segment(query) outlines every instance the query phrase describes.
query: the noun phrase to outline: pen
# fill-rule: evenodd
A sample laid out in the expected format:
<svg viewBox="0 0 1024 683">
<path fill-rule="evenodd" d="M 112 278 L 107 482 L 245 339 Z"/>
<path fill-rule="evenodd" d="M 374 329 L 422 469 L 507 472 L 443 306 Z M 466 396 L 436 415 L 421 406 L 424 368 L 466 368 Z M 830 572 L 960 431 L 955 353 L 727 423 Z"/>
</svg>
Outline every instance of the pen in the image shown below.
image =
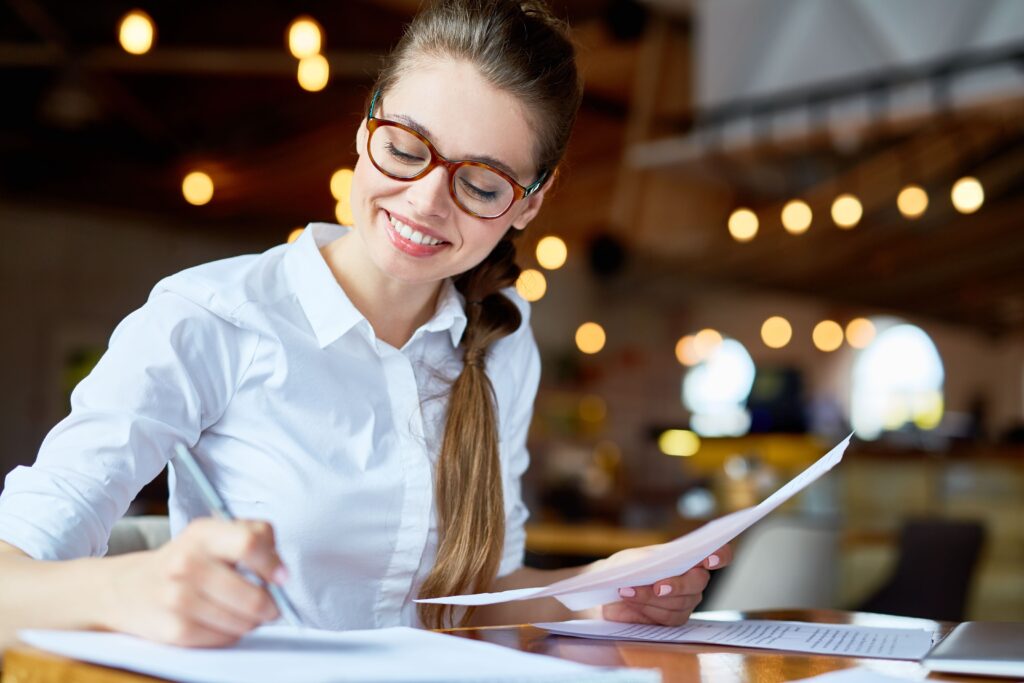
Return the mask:
<svg viewBox="0 0 1024 683">
<path fill-rule="evenodd" d="M 182 464 L 198 487 L 207 505 L 216 517 L 229 521 L 236 520 L 203 472 L 198 463 L 183 444 L 175 444 L 176 459 Z M 260 577 L 253 575 L 259 583 L 267 588 L 279 611 L 291 625 L 298 627 L 302 626 L 301 622 L 296 611 L 288 599 L 281 586 L 271 582 L 264 582 Z"/>
</svg>

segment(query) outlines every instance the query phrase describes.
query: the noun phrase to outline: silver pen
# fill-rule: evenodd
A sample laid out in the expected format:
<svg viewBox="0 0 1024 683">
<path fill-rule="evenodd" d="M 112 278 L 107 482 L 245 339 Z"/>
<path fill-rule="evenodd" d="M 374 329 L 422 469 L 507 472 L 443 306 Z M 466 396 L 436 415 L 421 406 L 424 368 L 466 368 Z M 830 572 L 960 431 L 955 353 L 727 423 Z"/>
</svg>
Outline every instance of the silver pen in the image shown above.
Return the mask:
<svg viewBox="0 0 1024 683">
<path fill-rule="evenodd" d="M 180 443 L 175 444 L 176 459 L 182 464 L 198 487 L 206 503 L 214 516 L 229 521 L 236 521 L 234 517 L 212 485 L 189 450 Z M 282 616 L 292 625 L 298 627 L 302 626 L 300 618 L 284 592 L 283 587 L 271 582 L 266 582 L 251 572 L 243 570 L 247 574 L 251 576 L 268 590 Z"/>
</svg>

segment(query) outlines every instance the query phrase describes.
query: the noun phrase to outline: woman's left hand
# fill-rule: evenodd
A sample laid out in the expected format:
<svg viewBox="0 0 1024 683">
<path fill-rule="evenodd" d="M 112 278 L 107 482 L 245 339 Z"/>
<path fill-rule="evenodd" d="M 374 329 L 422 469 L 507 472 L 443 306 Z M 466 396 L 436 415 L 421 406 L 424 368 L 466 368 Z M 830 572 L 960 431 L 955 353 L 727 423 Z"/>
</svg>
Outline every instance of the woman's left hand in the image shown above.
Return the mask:
<svg viewBox="0 0 1024 683">
<path fill-rule="evenodd" d="M 680 575 L 658 581 L 652 585 L 623 588 L 619 590 L 621 601 L 602 605 L 601 615 L 605 620 L 671 626 L 682 625 L 701 601 L 703 592 L 709 581 L 709 570 L 718 569 L 729 564 L 732 558 L 731 546 L 726 545 L 708 557 L 700 564 Z M 640 549 L 633 549 L 614 554 L 603 562 L 613 563 L 625 553 L 632 556 L 621 560 L 632 559 Z"/>
</svg>

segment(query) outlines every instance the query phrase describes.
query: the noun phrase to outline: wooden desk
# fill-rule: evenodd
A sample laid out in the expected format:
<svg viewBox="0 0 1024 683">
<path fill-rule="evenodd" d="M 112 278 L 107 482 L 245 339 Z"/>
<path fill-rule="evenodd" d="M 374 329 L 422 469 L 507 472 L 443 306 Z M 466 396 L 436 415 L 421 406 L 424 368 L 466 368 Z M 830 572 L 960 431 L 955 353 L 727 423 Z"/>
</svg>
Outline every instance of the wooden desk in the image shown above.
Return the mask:
<svg viewBox="0 0 1024 683">
<path fill-rule="evenodd" d="M 804 678 L 831 671 L 859 665 L 890 675 L 914 679 L 923 679 L 929 674 L 918 662 L 908 661 L 859 659 L 716 646 L 591 640 L 550 635 L 546 632 L 529 626 L 454 630 L 454 634 L 535 653 L 540 653 L 594 665 L 660 668 L 664 683 L 776 683 Z M 70 660 L 26 647 L 16 647 L 5 653 L 2 683 L 152 683 L 158 679 Z M 891 616 L 822 610 L 739 612 L 718 613 L 733 618 L 766 618 L 893 627 L 919 627 L 945 635 L 954 624 Z M 995 681 L 1000 679 L 968 678 L 931 674 L 932 680 Z"/>
</svg>

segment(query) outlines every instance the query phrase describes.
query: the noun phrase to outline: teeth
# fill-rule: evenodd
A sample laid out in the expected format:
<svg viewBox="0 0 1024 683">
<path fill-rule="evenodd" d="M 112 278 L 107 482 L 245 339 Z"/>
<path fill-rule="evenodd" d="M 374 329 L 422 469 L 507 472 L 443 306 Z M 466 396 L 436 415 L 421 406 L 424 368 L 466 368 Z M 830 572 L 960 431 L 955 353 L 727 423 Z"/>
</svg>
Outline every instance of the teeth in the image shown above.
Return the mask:
<svg viewBox="0 0 1024 683">
<path fill-rule="evenodd" d="M 403 223 L 392 216 L 390 219 L 391 224 L 395 227 L 396 231 L 404 238 L 418 244 L 423 244 L 433 246 L 441 243 L 442 241 L 423 234 L 415 230 L 409 226 Z"/>
</svg>

